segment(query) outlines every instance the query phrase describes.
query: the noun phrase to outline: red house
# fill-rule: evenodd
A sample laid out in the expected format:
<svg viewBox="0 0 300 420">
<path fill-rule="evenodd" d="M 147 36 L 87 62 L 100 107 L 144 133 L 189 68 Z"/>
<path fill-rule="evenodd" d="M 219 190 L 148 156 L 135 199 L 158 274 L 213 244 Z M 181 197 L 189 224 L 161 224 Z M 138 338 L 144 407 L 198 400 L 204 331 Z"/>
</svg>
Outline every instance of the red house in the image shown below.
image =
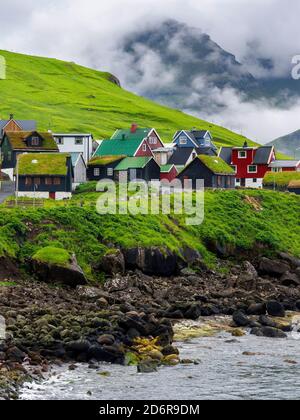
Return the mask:
<svg viewBox="0 0 300 420">
<path fill-rule="evenodd" d="M 221 148 L 219 155 L 226 162 L 236 171 L 236 186 L 244 188 L 263 188 L 263 179 L 265 175 L 270 169 L 269 167 L 272 162 L 276 160 L 276 156 L 274 146 L 249 147 L 246 141 L 243 147 L 225 147 Z"/>
<path fill-rule="evenodd" d="M 162 181 L 167 181 L 171 182 L 176 178 L 178 174 L 178 170 L 177 170 L 175 165 L 169 164 L 171 165 L 165 165 L 161 166 L 160 179 Z"/>
<path fill-rule="evenodd" d="M 300 160 L 274 160 L 269 166 L 271 172 L 300 172 Z"/>
</svg>

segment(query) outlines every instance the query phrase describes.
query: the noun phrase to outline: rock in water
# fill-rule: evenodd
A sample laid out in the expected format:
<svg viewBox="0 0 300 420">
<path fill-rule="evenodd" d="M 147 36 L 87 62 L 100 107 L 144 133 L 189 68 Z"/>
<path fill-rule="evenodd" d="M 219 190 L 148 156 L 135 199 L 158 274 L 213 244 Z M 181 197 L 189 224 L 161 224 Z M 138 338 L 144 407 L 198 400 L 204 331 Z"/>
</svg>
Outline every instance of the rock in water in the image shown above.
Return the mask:
<svg viewBox="0 0 300 420">
<path fill-rule="evenodd" d="M 237 327 L 246 327 L 250 325 L 251 323 L 250 319 L 247 317 L 243 311 L 236 311 L 233 315 L 233 320 Z"/>
<path fill-rule="evenodd" d="M 149 361 L 141 361 L 138 365 L 137 367 L 138 373 L 154 373 L 158 371 L 158 367 L 159 363 L 157 361 L 153 360 Z"/>
<path fill-rule="evenodd" d="M 279 317 L 285 317 L 285 311 L 283 305 L 276 301 L 270 301 L 268 302 L 267 303 L 267 311 L 270 316 Z"/>
</svg>

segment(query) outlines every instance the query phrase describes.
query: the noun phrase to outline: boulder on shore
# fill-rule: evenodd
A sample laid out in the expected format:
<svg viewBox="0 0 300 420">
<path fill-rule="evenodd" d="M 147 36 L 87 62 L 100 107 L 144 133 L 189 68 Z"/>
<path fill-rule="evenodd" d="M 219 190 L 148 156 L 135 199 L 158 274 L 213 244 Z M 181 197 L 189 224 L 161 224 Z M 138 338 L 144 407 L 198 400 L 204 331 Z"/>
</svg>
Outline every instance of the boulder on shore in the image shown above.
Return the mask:
<svg viewBox="0 0 300 420">
<path fill-rule="evenodd" d="M 276 317 L 280 317 L 284 318 L 285 316 L 285 310 L 282 304 L 276 301 L 270 301 L 266 303 L 267 313 L 271 316 Z"/>
<path fill-rule="evenodd" d="M 260 274 L 264 275 L 268 275 L 276 277 L 280 277 L 291 269 L 288 263 L 281 261 L 277 260 L 273 260 L 263 257 L 260 262 L 259 269 Z"/>
<path fill-rule="evenodd" d="M 73 255 L 70 262 L 66 265 L 60 265 L 49 263 L 35 259 L 31 259 L 31 265 L 33 273 L 39 280 L 46 283 L 61 284 L 72 287 L 76 287 L 80 285 L 86 285 L 87 281 L 86 277 L 83 271 L 77 262 L 75 255 Z"/>
</svg>

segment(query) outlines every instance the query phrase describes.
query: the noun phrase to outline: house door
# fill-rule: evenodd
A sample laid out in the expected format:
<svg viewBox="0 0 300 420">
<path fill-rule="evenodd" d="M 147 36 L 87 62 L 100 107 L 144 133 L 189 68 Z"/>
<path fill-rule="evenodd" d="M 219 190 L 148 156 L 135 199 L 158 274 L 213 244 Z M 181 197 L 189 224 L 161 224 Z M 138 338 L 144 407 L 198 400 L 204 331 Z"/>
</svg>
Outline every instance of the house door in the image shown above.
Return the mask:
<svg viewBox="0 0 300 420">
<path fill-rule="evenodd" d="M 244 188 L 246 187 L 246 179 L 241 179 L 241 187 Z"/>
<path fill-rule="evenodd" d="M 49 194 L 49 198 L 55 200 L 56 198 L 56 193 L 54 192 L 50 192 Z"/>
</svg>

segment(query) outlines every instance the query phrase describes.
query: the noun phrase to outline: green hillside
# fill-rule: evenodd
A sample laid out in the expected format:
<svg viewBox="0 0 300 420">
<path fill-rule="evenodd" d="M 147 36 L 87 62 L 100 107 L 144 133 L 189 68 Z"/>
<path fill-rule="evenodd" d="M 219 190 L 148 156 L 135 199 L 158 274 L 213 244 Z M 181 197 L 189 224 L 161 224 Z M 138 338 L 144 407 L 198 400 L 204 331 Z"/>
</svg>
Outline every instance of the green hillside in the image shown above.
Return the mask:
<svg viewBox="0 0 300 420">
<path fill-rule="evenodd" d="M 123 90 L 109 80 L 111 75 L 70 63 L 52 59 L 23 55 L 0 50 L 0 55 L 5 57 L 7 64 L 7 80 L 0 80 L 0 118 L 7 118 L 10 113 L 14 113 L 16 119 L 36 119 L 40 130 L 92 132 L 96 138 L 110 137 L 116 128 L 127 128 L 133 121 L 142 126 L 153 127 L 157 128 L 164 141 L 171 141 L 175 131 L 182 128 L 189 129 L 193 127 L 211 130 L 216 140 L 216 145 L 242 145 L 246 138 L 225 129 L 175 110 L 167 108 Z"/>
</svg>

